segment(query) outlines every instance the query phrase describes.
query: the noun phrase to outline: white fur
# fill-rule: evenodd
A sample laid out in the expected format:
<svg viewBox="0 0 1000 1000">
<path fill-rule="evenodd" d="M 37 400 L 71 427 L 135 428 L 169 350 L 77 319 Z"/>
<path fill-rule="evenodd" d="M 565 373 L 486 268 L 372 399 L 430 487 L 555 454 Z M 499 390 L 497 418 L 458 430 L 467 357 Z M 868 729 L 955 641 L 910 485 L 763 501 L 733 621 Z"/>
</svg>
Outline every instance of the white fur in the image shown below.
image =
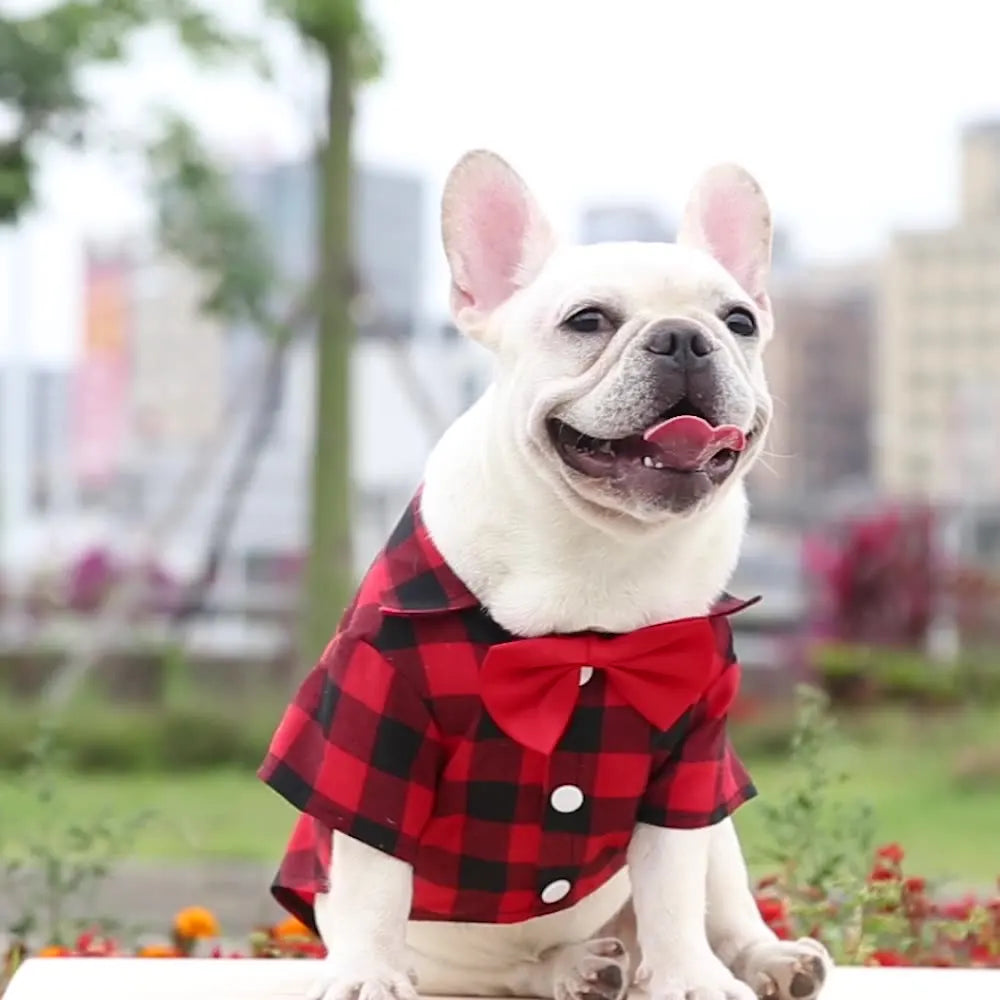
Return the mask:
<svg viewBox="0 0 1000 1000">
<path fill-rule="evenodd" d="M 459 326 L 496 352 L 499 372 L 495 386 L 445 433 L 427 463 L 421 511 L 430 533 L 449 565 L 504 628 L 523 636 L 594 629 L 624 632 L 655 622 L 705 613 L 726 584 L 736 563 L 748 513 L 742 479 L 754 455 L 707 500 L 681 517 L 609 495 L 569 476 L 540 429 L 555 406 L 569 409 L 587 434 L 628 424 L 644 400 L 639 339 L 645 326 L 661 316 L 696 321 L 719 346 L 720 386 L 730 414 L 746 428 L 765 428 L 771 412 L 760 353 L 772 330 L 764 285 L 770 249 L 770 215 L 756 182 L 735 166 L 710 171 L 692 197 L 682 228 L 686 245 L 621 244 L 560 248 L 522 180 L 493 154 L 475 153 L 458 164 L 445 190 L 443 232 L 453 277 L 452 306 Z M 413 875 L 408 865 L 334 833 L 332 891 L 315 899 L 318 927 L 331 952 L 319 992 L 329 1000 L 406 1000 L 414 993 L 406 974 L 412 965 L 424 994 L 569 996 L 594 963 L 595 939 L 632 900 L 644 978 L 659 1000 L 745 1000 L 754 994 L 745 983 L 777 982 L 782 1000 L 788 1000 L 787 983 L 805 955 L 826 956 L 812 943 L 778 943 L 757 912 L 734 826 L 727 820 L 707 830 L 671 830 L 638 825 L 628 853 L 627 869 L 572 908 L 516 924 L 498 925 L 409 922 Z M 594 291 L 617 300 L 628 319 L 608 342 L 569 339 L 554 331 L 567 307 Z M 739 343 L 717 316 L 721 302 L 753 302 L 762 334 L 754 344 Z"/>
</svg>

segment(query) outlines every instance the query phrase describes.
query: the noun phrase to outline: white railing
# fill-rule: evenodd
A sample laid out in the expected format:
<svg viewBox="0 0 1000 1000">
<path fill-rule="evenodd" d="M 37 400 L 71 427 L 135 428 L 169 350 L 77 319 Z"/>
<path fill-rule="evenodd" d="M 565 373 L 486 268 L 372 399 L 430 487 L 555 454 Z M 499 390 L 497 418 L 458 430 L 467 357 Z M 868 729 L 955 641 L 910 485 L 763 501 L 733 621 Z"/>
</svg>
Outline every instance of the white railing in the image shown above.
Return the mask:
<svg viewBox="0 0 1000 1000">
<path fill-rule="evenodd" d="M 236 1000 L 290 1000 L 304 997 L 316 976 L 318 963 L 313 960 L 245 959 L 53 958 L 28 960 L 15 975 L 2 1000 Z M 821 1000 L 1000 1000 L 1000 970 L 970 969 L 839 968 L 821 993 Z"/>
</svg>

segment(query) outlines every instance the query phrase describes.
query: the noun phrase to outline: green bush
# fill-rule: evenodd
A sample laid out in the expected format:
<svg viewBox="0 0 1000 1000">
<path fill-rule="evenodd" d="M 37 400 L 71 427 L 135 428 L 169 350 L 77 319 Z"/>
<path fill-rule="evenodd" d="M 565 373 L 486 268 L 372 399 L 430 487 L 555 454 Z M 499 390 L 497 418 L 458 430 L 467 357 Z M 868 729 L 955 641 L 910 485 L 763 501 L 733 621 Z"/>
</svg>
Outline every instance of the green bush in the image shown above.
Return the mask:
<svg viewBox="0 0 1000 1000">
<path fill-rule="evenodd" d="M 989 650 L 967 654 L 954 664 L 939 663 L 918 651 L 845 644 L 829 644 L 814 652 L 813 665 L 823 689 L 833 704 L 859 706 L 880 703 L 894 703 L 922 707 L 948 707 L 963 704 L 995 703 L 1000 700 L 1000 654 Z"/>
<path fill-rule="evenodd" d="M 239 713 L 228 707 L 179 705 L 161 709 L 145 708 L 122 709 L 97 702 L 70 708 L 53 733 L 53 748 L 63 767 L 73 771 L 97 773 L 194 770 L 221 767 L 256 768 L 262 760 L 282 707 L 262 705 Z M 0 770 L 10 772 L 22 770 L 30 760 L 30 748 L 42 718 L 37 711 L 14 712 L 7 708 L 0 710 Z"/>
<path fill-rule="evenodd" d="M 159 728 L 158 760 L 161 767 L 172 770 L 195 770 L 223 764 L 255 769 L 263 759 L 271 733 L 260 726 L 247 725 L 245 721 L 232 716 L 204 709 L 179 709 L 166 713 Z M 278 722 L 276 714 L 272 723 Z"/>
<path fill-rule="evenodd" d="M 744 759 L 784 759 L 790 754 L 795 729 L 795 719 L 793 713 L 787 709 L 763 714 L 750 719 L 730 723 L 731 739 L 736 750 Z"/>
</svg>

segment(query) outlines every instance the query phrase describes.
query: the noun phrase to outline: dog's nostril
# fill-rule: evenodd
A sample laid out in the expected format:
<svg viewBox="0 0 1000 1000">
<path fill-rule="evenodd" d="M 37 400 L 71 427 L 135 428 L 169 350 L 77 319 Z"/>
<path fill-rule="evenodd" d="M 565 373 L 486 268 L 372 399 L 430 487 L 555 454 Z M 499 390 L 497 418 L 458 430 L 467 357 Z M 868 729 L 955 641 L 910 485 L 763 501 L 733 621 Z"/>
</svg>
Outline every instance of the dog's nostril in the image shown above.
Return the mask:
<svg viewBox="0 0 1000 1000">
<path fill-rule="evenodd" d="M 712 343 L 701 331 L 696 331 L 691 338 L 689 348 L 690 352 L 697 357 L 706 357 L 715 349 Z"/>
<path fill-rule="evenodd" d="M 702 331 L 693 329 L 661 329 L 653 332 L 646 342 L 645 349 L 651 353 L 667 357 L 682 358 L 686 356 L 697 358 L 708 357 L 715 349 L 715 345 Z"/>
<path fill-rule="evenodd" d="M 665 330 L 658 330 L 651 335 L 645 346 L 647 351 L 656 354 L 666 356 L 673 356 L 677 351 L 677 337 L 675 331 Z"/>
</svg>

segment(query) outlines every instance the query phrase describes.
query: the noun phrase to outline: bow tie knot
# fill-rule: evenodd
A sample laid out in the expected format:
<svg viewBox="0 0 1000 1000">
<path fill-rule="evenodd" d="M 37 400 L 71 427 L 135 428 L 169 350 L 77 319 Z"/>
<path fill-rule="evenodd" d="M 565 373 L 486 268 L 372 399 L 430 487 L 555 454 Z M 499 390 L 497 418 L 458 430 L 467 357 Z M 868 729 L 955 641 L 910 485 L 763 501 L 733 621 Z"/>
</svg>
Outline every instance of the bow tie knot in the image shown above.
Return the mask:
<svg viewBox="0 0 1000 1000">
<path fill-rule="evenodd" d="M 607 637 L 591 633 L 521 639 L 493 646 L 488 652 L 481 671 L 482 697 L 487 710 L 505 734 L 528 748 L 550 755 L 565 732 L 579 696 L 580 670 L 586 667 L 602 669 L 618 695 L 660 731 L 666 730 L 711 689 L 710 706 L 713 715 L 724 715 L 734 697 L 739 675 L 734 665 L 727 671 L 712 617 L 695 617 L 651 626 L 629 633 Z"/>
</svg>

